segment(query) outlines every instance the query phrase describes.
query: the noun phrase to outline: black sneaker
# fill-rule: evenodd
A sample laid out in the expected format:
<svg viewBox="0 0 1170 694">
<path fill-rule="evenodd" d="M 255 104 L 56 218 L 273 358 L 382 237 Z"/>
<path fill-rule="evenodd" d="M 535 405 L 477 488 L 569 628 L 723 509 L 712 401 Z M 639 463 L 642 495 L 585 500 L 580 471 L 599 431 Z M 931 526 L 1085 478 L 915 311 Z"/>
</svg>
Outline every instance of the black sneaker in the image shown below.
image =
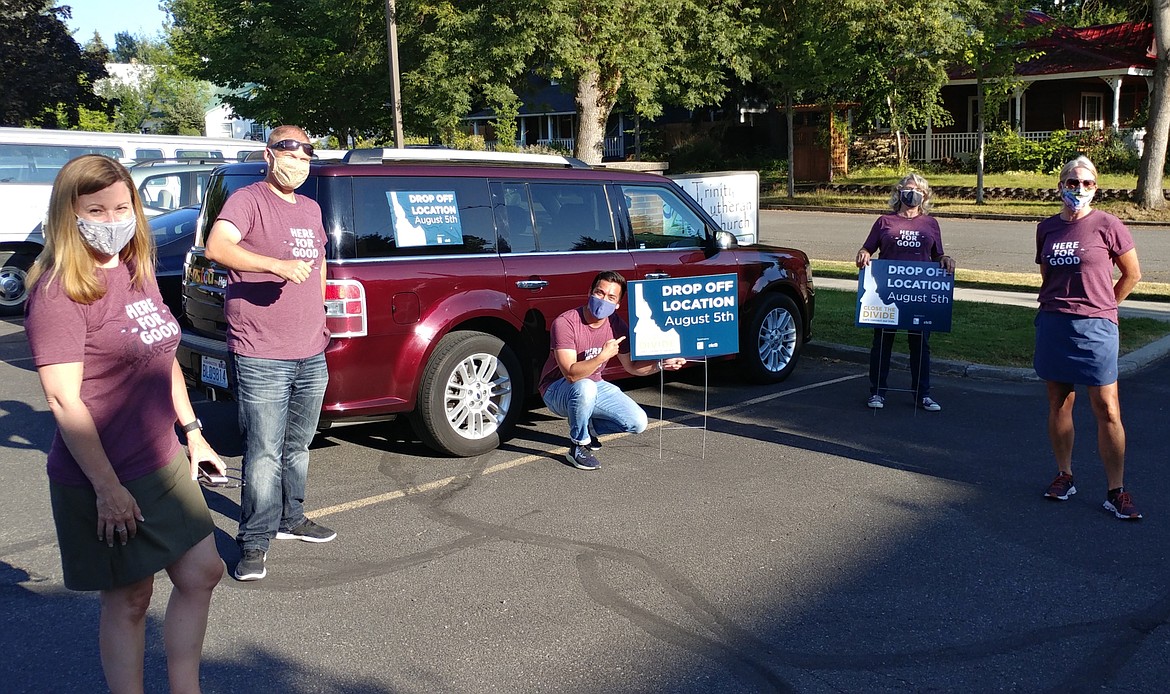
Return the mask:
<svg viewBox="0 0 1170 694">
<path fill-rule="evenodd" d="M 569 463 L 578 469 L 587 470 L 597 470 L 600 466 L 600 462 L 592 454 L 586 445 L 572 444 L 565 456 Z"/>
<path fill-rule="evenodd" d="M 336 532 L 307 518 L 298 525 L 287 531 L 278 531 L 275 537 L 277 539 L 292 539 L 315 543 L 323 543 L 331 541 L 337 537 Z"/>
<path fill-rule="evenodd" d="M 1067 473 L 1060 472 L 1043 496 L 1047 498 L 1062 501 L 1066 500 L 1077 491 L 1073 483 L 1073 476 Z"/>
<path fill-rule="evenodd" d="M 242 554 L 241 558 L 234 569 L 233 576 L 240 581 L 251 581 L 263 579 L 266 575 L 266 565 L 265 567 L 266 554 L 263 550 L 255 549 L 245 549 Z"/>
</svg>

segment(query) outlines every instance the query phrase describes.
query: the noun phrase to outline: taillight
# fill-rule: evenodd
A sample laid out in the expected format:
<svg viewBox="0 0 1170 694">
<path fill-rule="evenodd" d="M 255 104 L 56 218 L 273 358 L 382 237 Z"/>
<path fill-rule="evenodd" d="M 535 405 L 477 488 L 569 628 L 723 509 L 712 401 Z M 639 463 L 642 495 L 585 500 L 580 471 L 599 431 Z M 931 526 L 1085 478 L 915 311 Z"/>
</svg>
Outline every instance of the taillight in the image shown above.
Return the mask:
<svg viewBox="0 0 1170 694">
<path fill-rule="evenodd" d="M 358 337 L 367 335 L 366 306 L 366 299 L 363 285 L 356 280 L 328 279 L 326 285 L 325 301 L 327 324 L 332 337 Z"/>
</svg>

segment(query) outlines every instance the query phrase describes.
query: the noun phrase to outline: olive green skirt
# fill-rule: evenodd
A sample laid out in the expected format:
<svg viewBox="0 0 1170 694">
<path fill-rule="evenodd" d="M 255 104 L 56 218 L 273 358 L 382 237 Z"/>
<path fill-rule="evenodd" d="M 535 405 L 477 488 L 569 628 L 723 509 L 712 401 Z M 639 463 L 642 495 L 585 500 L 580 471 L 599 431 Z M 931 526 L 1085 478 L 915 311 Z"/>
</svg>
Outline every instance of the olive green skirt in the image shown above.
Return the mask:
<svg viewBox="0 0 1170 694">
<path fill-rule="evenodd" d="M 133 584 L 169 566 L 214 531 L 214 525 L 198 483 L 190 479 L 188 459 L 183 451 L 165 467 L 124 485 L 134 498 L 145 520 L 137 523 L 137 534 L 123 546 L 116 540 L 112 548 L 97 538 L 96 496 L 92 487 L 74 487 L 50 482 L 50 497 L 62 562 L 65 587 L 77 591 L 105 590 Z"/>
</svg>

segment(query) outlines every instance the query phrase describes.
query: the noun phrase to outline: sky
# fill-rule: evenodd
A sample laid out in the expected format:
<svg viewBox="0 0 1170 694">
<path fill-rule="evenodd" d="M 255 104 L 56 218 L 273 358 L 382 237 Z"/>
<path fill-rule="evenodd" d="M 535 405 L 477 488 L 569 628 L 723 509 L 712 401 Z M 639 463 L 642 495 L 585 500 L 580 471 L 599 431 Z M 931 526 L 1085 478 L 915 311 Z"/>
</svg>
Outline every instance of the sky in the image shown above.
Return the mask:
<svg viewBox="0 0 1170 694">
<path fill-rule="evenodd" d="M 57 5 L 72 7 L 72 19 L 66 21 L 67 26 L 73 31 L 74 40 L 83 45 L 91 39 L 95 30 L 99 32 L 103 41 L 109 47 L 113 49 L 115 34 L 126 30 L 135 36 L 142 35 L 154 37 L 160 33 L 167 16 L 165 12 L 159 9 L 160 0 L 58 0 Z"/>
</svg>

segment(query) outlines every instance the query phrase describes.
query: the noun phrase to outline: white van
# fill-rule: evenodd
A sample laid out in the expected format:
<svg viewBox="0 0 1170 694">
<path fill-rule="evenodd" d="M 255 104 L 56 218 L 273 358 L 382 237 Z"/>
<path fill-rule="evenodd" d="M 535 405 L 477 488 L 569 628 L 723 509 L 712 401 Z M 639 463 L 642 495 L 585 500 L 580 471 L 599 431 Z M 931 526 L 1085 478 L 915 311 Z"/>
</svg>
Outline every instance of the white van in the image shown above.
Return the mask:
<svg viewBox="0 0 1170 694">
<path fill-rule="evenodd" d="M 216 163 L 242 160 L 250 153 L 265 148 L 264 142 L 234 139 L 17 128 L 0 128 L 0 208 L 6 212 L 0 223 L 0 315 L 19 315 L 26 299 L 25 274 L 44 245 L 40 229 L 47 210 L 52 184 L 60 168 L 69 160 L 84 154 L 100 153 L 130 164 L 137 161 L 161 159 L 192 162 L 191 173 L 197 168 L 202 169 L 199 185 L 186 192 L 176 186 L 182 181 L 177 170 L 157 171 L 142 191 L 149 215 L 199 201 L 207 174 Z"/>
</svg>

